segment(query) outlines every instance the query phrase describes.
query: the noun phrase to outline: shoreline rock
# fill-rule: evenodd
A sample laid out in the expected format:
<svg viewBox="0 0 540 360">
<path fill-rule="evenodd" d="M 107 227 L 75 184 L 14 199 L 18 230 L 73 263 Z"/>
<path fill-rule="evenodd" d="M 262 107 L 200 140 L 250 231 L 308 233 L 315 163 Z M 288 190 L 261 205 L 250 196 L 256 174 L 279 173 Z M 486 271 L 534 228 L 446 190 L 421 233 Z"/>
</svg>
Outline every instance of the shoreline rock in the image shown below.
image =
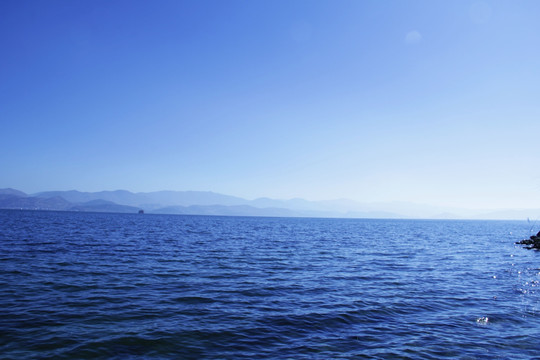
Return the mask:
<svg viewBox="0 0 540 360">
<path fill-rule="evenodd" d="M 540 230 L 536 235 L 532 235 L 529 239 L 525 239 L 515 243 L 517 244 L 526 245 L 531 245 L 525 248 L 529 249 L 533 249 L 540 250 Z"/>
</svg>

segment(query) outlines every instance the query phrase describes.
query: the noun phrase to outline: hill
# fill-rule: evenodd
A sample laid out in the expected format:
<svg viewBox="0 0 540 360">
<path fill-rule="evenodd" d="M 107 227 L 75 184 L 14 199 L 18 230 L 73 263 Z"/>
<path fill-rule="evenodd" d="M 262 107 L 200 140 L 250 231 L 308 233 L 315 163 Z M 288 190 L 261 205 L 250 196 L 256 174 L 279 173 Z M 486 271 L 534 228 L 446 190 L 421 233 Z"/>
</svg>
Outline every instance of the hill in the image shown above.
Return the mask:
<svg viewBox="0 0 540 360">
<path fill-rule="evenodd" d="M 375 203 L 362 203 L 346 199 L 322 201 L 311 201 L 299 198 L 284 200 L 280 199 L 260 198 L 252 200 L 206 191 L 163 191 L 134 193 L 126 190 L 83 192 L 75 190 L 65 191 L 48 191 L 30 195 L 14 188 L 0 189 L 0 208 L 15 209 L 81 211 L 136 213 L 142 208 L 146 213 L 167 214 L 228 215 L 241 216 L 313 217 L 370 218 L 413 218 L 436 219 L 508 219 L 523 220 L 529 218 L 535 219 L 540 217 L 540 210 L 536 209 L 489 211 L 448 208 L 403 202 Z"/>
</svg>

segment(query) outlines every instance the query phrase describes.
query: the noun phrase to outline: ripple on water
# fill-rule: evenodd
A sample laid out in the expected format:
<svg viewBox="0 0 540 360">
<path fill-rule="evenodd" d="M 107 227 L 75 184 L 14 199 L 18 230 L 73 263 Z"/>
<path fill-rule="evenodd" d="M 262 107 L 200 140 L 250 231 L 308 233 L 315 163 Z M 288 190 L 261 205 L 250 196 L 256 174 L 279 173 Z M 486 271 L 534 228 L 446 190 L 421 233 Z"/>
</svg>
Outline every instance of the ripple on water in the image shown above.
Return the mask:
<svg viewBox="0 0 540 360">
<path fill-rule="evenodd" d="M 0 223 L 6 231 L 0 232 L 0 306 L 5 313 L 0 317 L 0 352 L 7 358 L 128 358 L 241 359 L 264 358 L 324 359 L 333 358 L 534 358 L 540 350 L 536 340 L 540 302 L 538 253 L 514 247 L 510 232 L 519 233 L 520 222 L 299 219 L 177 216 L 139 216 L 112 214 L 0 211 Z"/>
</svg>

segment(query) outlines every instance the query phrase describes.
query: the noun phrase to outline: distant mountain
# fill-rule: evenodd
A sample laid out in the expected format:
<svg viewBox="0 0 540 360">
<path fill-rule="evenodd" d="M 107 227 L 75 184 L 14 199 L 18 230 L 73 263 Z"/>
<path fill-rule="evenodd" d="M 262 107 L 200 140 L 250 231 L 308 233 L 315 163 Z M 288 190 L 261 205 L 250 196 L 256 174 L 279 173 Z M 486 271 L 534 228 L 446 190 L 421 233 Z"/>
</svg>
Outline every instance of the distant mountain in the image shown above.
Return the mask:
<svg viewBox="0 0 540 360">
<path fill-rule="evenodd" d="M 515 219 L 540 218 L 540 210 L 530 209 L 526 210 L 484 211 L 449 208 L 403 202 L 373 203 L 362 203 L 346 199 L 340 199 L 324 201 L 310 201 L 298 198 L 285 200 L 266 198 L 252 200 L 206 191 L 163 191 L 134 193 L 124 190 L 92 192 L 68 191 L 50 191 L 29 195 L 16 189 L 0 189 L 0 208 L 108 212 L 116 212 L 135 213 L 142 208 L 146 213 L 252 216 L 302 217 L 380 218 L 417 218 L 440 219 Z"/>
<path fill-rule="evenodd" d="M 21 191 L 9 188 L 4 188 L 6 189 L 0 189 L 0 195 L 9 195 L 21 197 L 26 197 L 27 195 L 27 194 Z"/>
<path fill-rule="evenodd" d="M 302 214 L 287 209 L 277 208 L 260 208 L 244 205 L 250 201 L 240 198 L 208 192 L 187 191 L 183 192 L 163 191 L 148 193 L 133 193 L 124 190 L 96 192 L 92 193 L 73 190 L 69 191 L 55 191 L 43 192 L 30 196 L 22 192 L 12 189 L 0 189 L 0 208 L 11 209 L 54 210 L 103 212 L 136 213 L 141 209 L 150 210 L 149 213 L 166 214 L 221 215 L 240 216 L 301 216 Z"/>
<path fill-rule="evenodd" d="M 354 212 L 347 212 L 345 217 L 348 218 L 363 218 L 382 219 L 380 218 L 389 219 L 397 219 L 404 218 L 404 216 L 396 213 L 391 212 L 377 211 L 366 211 L 362 212 L 356 211 L 352 211 Z"/>
<path fill-rule="evenodd" d="M 475 219 L 482 219 L 505 220 L 526 220 L 529 218 L 533 221 L 540 219 L 540 209 L 518 209 L 516 210 L 503 210 L 487 212 L 480 214 L 474 216 Z"/>
<path fill-rule="evenodd" d="M 273 208 L 257 208 L 245 205 L 235 205 L 231 206 L 219 205 L 192 205 L 187 207 L 181 206 L 172 206 L 159 209 L 152 211 L 152 213 L 161 214 L 172 214 L 195 215 L 212 215 L 235 216 L 256 216 L 279 217 L 297 217 L 303 215 L 287 209 Z"/>
<path fill-rule="evenodd" d="M 69 191 L 51 191 L 34 194 L 35 197 L 47 198 L 55 196 L 60 196 L 73 203 L 82 203 L 97 200 L 104 200 L 124 205 L 139 207 L 143 207 L 149 209 L 155 209 L 167 206 L 215 205 L 223 205 L 227 206 L 238 205 L 246 205 L 249 201 L 241 198 L 209 192 L 195 191 L 163 191 L 140 193 L 134 193 L 124 190 L 93 192 L 83 192 L 73 190 Z"/>
<path fill-rule="evenodd" d="M 265 198 L 260 198 L 253 200 L 248 200 L 241 198 L 212 192 L 196 191 L 163 191 L 134 193 L 124 190 L 93 192 L 83 192 L 73 190 L 69 191 L 51 191 L 38 193 L 33 196 L 48 198 L 54 196 L 60 196 L 73 203 L 83 203 L 95 200 L 104 200 L 113 202 L 117 204 L 142 208 L 149 212 L 178 211 L 189 211 L 182 208 L 194 206 L 248 206 L 242 213 L 260 214 L 256 209 L 280 209 L 279 214 L 290 214 L 282 216 L 347 217 L 355 217 L 361 214 L 374 217 L 405 217 L 397 211 L 385 211 L 383 206 L 366 205 L 346 199 L 326 201 L 310 201 L 298 198 L 284 200 Z M 222 208 L 221 212 L 228 212 Z M 189 213 L 196 211 L 192 209 Z M 198 210 L 203 211 L 203 207 Z M 206 207 L 204 211 L 209 211 Z"/>
<path fill-rule="evenodd" d="M 31 196 L 19 191 L 11 189 L 0 189 L 0 208 L 7 209 L 36 210 L 78 211 L 111 212 L 116 212 L 133 213 L 138 212 L 139 208 L 124 205 L 120 205 L 113 202 L 99 199 L 81 203 L 75 203 L 68 201 L 61 196 L 55 195 L 57 192 L 53 192 L 48 196 Z"/>
<path fill-rule="evenodd" d="M 78 211 L 101 212 L 128 213 L 137 213 L 140 209 L 137 207 L 116 204 L 116 203 L 104 200 L 93 200 L 91 201 L 69 207 L 69 211 Z"/>
<path fill-rule="evenodd" d="M 140 193 L 136 194 L 151 200 L 155 204 L 187 206 L 194 205 L 222 205 L 226 206 L 245 205 L 250 201 L 241 198 L 212 192 L 196 191 L 159 191 L 155 192 Z"/>
<path fill-rule="evenodd" d="M 124 190 L 93 192 L 82 192 L 75 190 L 71 190 L 69 191 L 51 191 L 34 194 L 33 196 L 41 198 L 49 198 L 55 196 L 60 196 L 72 203 L 85 203 L 96 200 L 103 200 L 124 205 L 137 206 L 141 203 L 148 203 L 152 201 L 143 195 L 137 194 Z"/>
<path fill-rule="evenodd" d="M 39 198 L 35 197 L 11 195 L 0 195 L 0 208 L 15 209 L 44 210 L 67 210 L 73 205 L 61 197 L 57 196 L 52 197 L 48 198 Z"/>
<path fill-rule="evenodd" d="M 297 198 L 286 200 L 281 200 L 266 198 L 260 198 L 249 201 L 249 205 L 260 208 L 274 207 L 277 208 L 285 208 L 293 210 L 312 211 L 325 211 L 330 210 L 321 202 L 315 202 Z"/>
<path fill-rule="evenodd" d="M 195 191 L 163 191 L 134 193 L 124 190 L 93 192 L 72 191 L 52 191 L 37 193 L 34 197 L 47 198 L 55 196 L 60 196 L 73 203 L 78 204 L 74 209 L 81 211 L 89 211 L 93 206 L 84 205 L 95 200 L 107 201 L 120 205 L 129 206 L 125 209 L 117 208 L 123 212 L 131 211 L 130 207 L 144 209 L 147 213 L 198 214 L 253 216 L 283 216 L 288 217 L 293 216 L 316 217 L 375 217 L 400 218 L 405 216 L 395 213 L 371 208 L 350 200 L 318 201 L 310 201 L 298 198 L 286 200 L 263 198 L 248 200 L 237 197 L 211 192 Z M 102 210 L 107 212 L 107 207 Z"/>
</svg>

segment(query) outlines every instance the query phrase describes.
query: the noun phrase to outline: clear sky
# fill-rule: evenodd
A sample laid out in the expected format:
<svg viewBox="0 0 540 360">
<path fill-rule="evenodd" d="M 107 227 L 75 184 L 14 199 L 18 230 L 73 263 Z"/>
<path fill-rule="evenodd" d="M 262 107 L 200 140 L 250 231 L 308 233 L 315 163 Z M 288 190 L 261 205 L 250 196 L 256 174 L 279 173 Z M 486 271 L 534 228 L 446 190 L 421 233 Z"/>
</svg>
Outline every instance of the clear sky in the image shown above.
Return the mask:
<svg viewBox="0 0 540 360">
<path fill-rule="evenodd" d="M 0 2 L 0 187 L 12 187 L 27 192 L 77 189 L 83 191 L 126 189 L 136 192 L 162 190 L 206 190 L 253 199 L 257 197 L 323 199 L 347 198 L 363 202 L 401 201 L 471 208 L 539 208 L 540 200 L 540 1 L 399 0 L 327 1 L 274 0 L 112 1 L 44 1 L 4 0 Z"/>
</svg>

